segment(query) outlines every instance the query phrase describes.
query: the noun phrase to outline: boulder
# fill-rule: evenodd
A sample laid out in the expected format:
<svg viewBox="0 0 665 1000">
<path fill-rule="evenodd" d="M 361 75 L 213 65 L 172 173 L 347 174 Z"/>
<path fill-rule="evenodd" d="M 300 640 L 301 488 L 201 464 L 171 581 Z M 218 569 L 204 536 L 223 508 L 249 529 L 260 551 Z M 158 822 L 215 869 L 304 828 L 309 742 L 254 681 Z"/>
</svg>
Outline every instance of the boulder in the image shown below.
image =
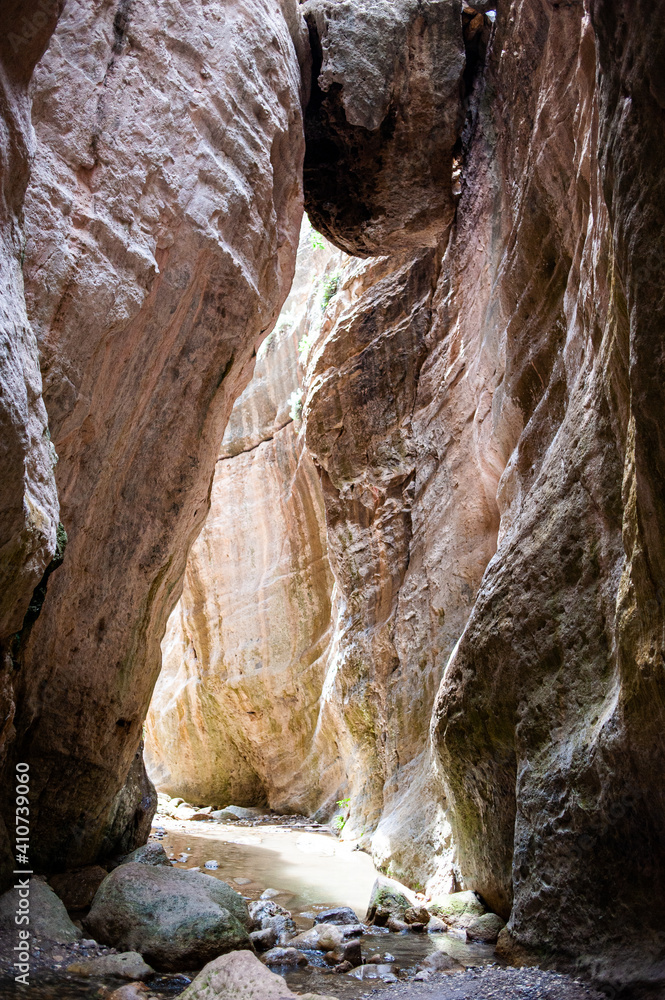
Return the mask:
<svg viewBox="0 0 665 1000">
<path fill-rule="evenodd" d="M 373 0 L 370 4 L 350 0 L 310 0 L 303 6 L 313 45 L 315 72 L 312 97 L 306 114 L 305 205 L 314 226 L 343 251 L 360 256 L 375 256 L 415 247 L 435 245 L 452 221 L 455 203 L 452 188 L 453 153 L 463 122 L 461 99 L 465 57 L 459 6 L 446 0 Z"/>
<path fill-rule="evenodd" d="M 507 924 L 501 917 L 494 913 L 488 912 L 474 919 L 466 928 L 467 939 L 487 943 L 496 943 L 499 934 Z"/>
<path fill-rule="evenodd" d="M 187 821 L 192 819 L 196 814 L 196 810 L 192 807 L 184 804 L 177 807 L 172 814 L 174 818 Z"/>
<path fill-rule="evenodd" d="M 180 996 L 180 1000 L 289 1000 L 294 996 L 283 978 L 271 972 L 250 951 L 236 951 L 218 958 L 208 963 L 184 992 Z"/>
<path fill-rule="evenodd" d="M 84 922 L 85 929 L 98 941 L 123 950 L 139 951 L 157 970 L 176 971 L 200 967 L 221 953 L 250 946 L 248 931 L 250 920 L 245 901 L 227 885 L 219 880 L 199 872 L 185 871 L 133 862 L 119 867 L 108 876 L 96 894 L 91 910 Z"/>
<path fill-rule="evenodd" d="M 391 932 L 398 933 L 407 932 L 411 930 L 413 925 L 408 924 L 406 921 L 394 916 L 388 918 L 386 925 Z"/>
<path fill-rule="evenodd" d="M 148 993 L 147 988 L 142 982 L 138 982 L 128 984 L 119 988 L 111 993 L 107 1000 L 146 1000 Z"/>
<path fill-rule="evenodd" d="M 277 940 L 283 943 L 297 933 L 297 929 L 289 911 L 272 900 L 261 900 L 249 903 L 249 914 L 254 927 L 260 930 L 271 930 L 275 933 Z"/>
<path fill-rule="evenodd" d="M 273 948 L 276 944 L 278 936 L 278 932 L 274 927 L 270 926 L 262 929 L 250 932 L 249 936 L 252 946 L 258 950 L 264 950 Z"/>
<path fill-rule="evenodd" d="M 266 952 L 262 957 L 261 961 L 268 965 L 294 966 L 307 965 L 308 959 L 304 954 L 293 947 L 275 947 Z"/>
<path fill-rule="evenodd" d="M 237 822 L 239 817 L 236 816 L 235 813 L 228 809 L 212 811 L 211 816 L 212 820 L 220 823 L 233 822 Z"/>
<path fill-rule="evenodd" d="M 154 970 L 145 962 L 138 952 L 124 952 L 123 953 L 104 955 L 80 960 L 67 966 L 67 972 L 71 974 L 86 977 L 91 976 L 112 976 L 134 980 L 143 980 L 154 974 Z"/>
<path fill-rule="evenodd" d="M 465 917 L 478 918 L 487 912 L 487 908 L 474 891 L 463 891 L 439 896 L 428 903 L 428 908 L 431 914 L 441 917 L 448 923 L 454 923 Z"/>
<path fill-rule="evenodd" d="M 313 949 L 324 951 L 333 951 L 341 946 L 345 938 L 342 928 L 332 924 L 318 924 L 308 930 L 299 934 L 291 939 L 290 944 L 296 948 Z"/>
<path fill-rule="evenodd" d="M 405 921 L 409 924 L 421 923 L 427 925 L 430 919 L 430 915 L 427 909 L 423 906 L 414 906 L 407 909 L 404 916 Z"/>
<path fill-rule="evenodd" d="M 464 966 L 450 955 L 443 951 L 434 951 L 423 962 L 421 967 L 428 970 L 436 972 L 454 972 L 463 971 Z"/>
<path fill-rule="evenodd" d="M 407 910 L 413 905 L 412 892 L 398 882 L 383 876 L 378 876 L 373 886 L 366 915 L 366 922 L 375 924 L 379 926 L 385 926 L 388 922 L 389 918 L 393 917 L 403 921 Z"/>
<path fill-rule="evenodd" d="M 122 859 L 122 864 L 132 863 L 133 862 L 150 865 L 171 867 L 171 863 L 162 845 L 155 843 L 147 843 L 133 851 Z"/>
<path fill-rule="evenodd" d="M 101 883 L 108 876 L 108 871 L 97 864 L 51 876 L 49 880 L 51 887 L 62 901 L 68 910 L 81 910 L 89 907 Z"/>
<path fill-rule="evenodd" d="M 225 807 L 223 812 L 231 814 L 237 819 L 253 819 L 266 814 L 266 810 L 258 807 L 243 807 L 232 805 Z"/>
<path fill-rule="evenodd" d="M 324 957 L 327 962 L 332 965 L 338 965 L 342 963 L 348 962 L 351 968 L 358 966 L 362 964 L 362 952 L 360 940 L 355 939 L 343 941 L 337 948 L 326 953 Z"/>
<path fill-rule="evenodd" d="M 48 884 L 36 878 L 31 878 L 28 885 L 29 894 L 26 898 L 29 903 L 30 929 L 32 937 L 45 939 L 61 944 L 70 943 L 82 937 L 81 931 L 73 924 L 62 901 Z M 16 930 L 15 916 L 20 906 L 19 890 L 11 888 L 0 897 L 0 929 L 14 934 Z"/>
<path fill-rule="evenodd" d="M 318 913 L 315 917 L 315 923 L 339 924 L 354 925 L 358 924 L 358 918 L 355 912 L 349 907 L 338 907 L 324 910 Z"/>
</svg>

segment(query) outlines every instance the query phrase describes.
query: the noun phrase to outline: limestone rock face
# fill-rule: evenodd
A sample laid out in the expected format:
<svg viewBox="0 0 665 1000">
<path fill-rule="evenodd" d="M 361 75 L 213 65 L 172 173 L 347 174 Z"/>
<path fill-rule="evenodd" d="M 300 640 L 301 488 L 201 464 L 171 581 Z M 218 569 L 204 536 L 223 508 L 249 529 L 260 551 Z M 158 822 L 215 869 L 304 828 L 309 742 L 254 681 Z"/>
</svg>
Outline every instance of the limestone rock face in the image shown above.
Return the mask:
<svg viewBox="0 0 665 1000">
<path fill-rule="evenodd" d="M 0 12 L 0 114 L 2 121 L 0 148 L 2 171 L 0 178 L 0 274 L 3 292 L 0 309 L 0 503 L 0 641 L 20 630 L 30 597 L 55 552 L 58 504 L 53 471 L 55 456 L 48 434 L 48 422 L 42 398 L 37 345 L 26 315 L 22 269 L 25 250 L 21 213 L 30 173 L 30 158 L 34 150 L 34 136 L 30 120 L 29 80 L 54 28 L 63 4 L 53 3 L 43 12 L 38 1 L 22 3 L 10 0 Z"/>
<path fill-rule="evenodd" d="M 44 5 L 40 0 L 7 0 L 0 11 L 0 286 L 2 290 L 0 301 L 0 720 L 0 766 L 4 765 L 6 742 L 12 738 L 15 703 L 12 652 L 16 653 L 14 635 L 21 630 L 32 596 L 56 551 L 59 508 L 54 476 L 55 453 L 49 438 L 47 415 L 42 398 L 37 344 L 26 314 L 22 269 L 26 241 L 22 227 L 22 208 L 30 171 L 30 159 L 34 149 L 34 136 L 30 120 L 29 81 L 34 68 L 47 44 L 62 9 L 61 1 Z M 0 817 L 0 890 L 5 886 L 4 868 L 11 872 L 10 846 Z"/>
<path fill-rule="evenodd" d="M 509 925 L 506 934 L 518 947 L 568 963 L 608 986 L 661 980 L 664 864 L 659 838 L 665 807 L 652 782 L 663 766 L 663 549 L 662 338 L 663 184 L 663 31 L 660 25 L 647 50 L 639 43 L 639 12 L 607 4 L 551 6 L 522 1 L 498 19 L 487 67 L 471 92 L 461 197 L 450 238 L 435 254 L 380 260 L 345 271 L 326 337 L 315 353 L 304 411 L 308 446 L 323 473 L 331 561 L 337 584 L 334 631 L 319 728 L 322 760 L 336 756 L 352 802 L 344 836 L 371 833 L 373 855 L 400 878 L 427 881 L 430 889 L 474 888 Z M 428 745 L 427 723 L 441 677 Z"/>
<path fill-rule="evenodd" d="M 498 17 L 488 82 L 501 99 L 481 114 L 482 135 L 469 159 L 468 194 L 459 207 L 460 229 L 448 252 L 452 257 L 449 325 L 464 332 L 469 328 L 468 262 L 479 255 L 482 287 L 493 288 L 482 316 L 485 343 L 498 336 L 505 365 L 502 382 L 492 396 L 490 430 L 511 404 L 519 420 L 505 424 L 509 456 L 495 492 L 500 518 L 497 550 L 488 566 L 469 620 L 444 673 L 432 727 L 462 871 L 492 907 L 509 920 L 508 935 L 516 946 L 567 961 L 608 987 L 662 984 L 665 866 L 660 835 L 665 819 L 665 803 L 652 782 L 664 765 L 663 582 L 663 328 L 665 301 L 656 273 L 665 257 L 662 215 L 665 203 L 663 114 L 665 33 L 660 23 L 646 49 L 638 27 L 647 5 L 598 3 L 556 10 L 524 1 L 514 5 L 510 20 Z M 499 197 L 501 226 L 478 231 L 477 218 L 496 218 Z M 485 141 L 493 148 L 492 168 L 483 168 Z"/>
<path fill-rule="evenodd" d="M 147 759 L 150 772 L 159 788 L 192 801 L 218 804 L 268 802 L 270 807 L 303 810 L 316 807 L 321 799 L 313 762 L 306 763 L 312 747 L 330 635 L 332 577 L 327 557 L 323 500 L 316 470 L 304 446 L 298 413 L 302 376 L 297 345 L 312 332 L 322 315 L 318 297 L 307 306 L 330 259 L 331 249 L 313 249 L 307 231 L 303 236 L 294 286 L 277 328 L 259 352 L 254 378 L 233 409 L 216 466 L 209 517 L 189 556 L 182 597 L 169 622 L 163 645 L 163 665 L 147 721 Z"/>
<path fill-rule="evenodd" d="M 464 114 L 462 103 L 465 56 L 460 2 L 454 0 L 310 0 L 304 6 L 313 52 L 312 96 L 306 114 L 307 150 L 305 164 L 306 207 L 314 225 L 341 249 L 361 257 L 436 244 L 452 222 L 455 202 L 452 177 L 454 151 L 462 129 Z"/>
<path fill-rule="evenodd" d="M 235 0 L 220 7 L 192 2 L 115 4 L 72 0 L 31 85 L 37 149 L 26 207 L 25 280 L 30 316 L 38 338 L 51 435 L 59 455 L 57 478 L 62 520 L 70 539 L 64 564 L 50 579 L 48 599 L 21 652 L 18 731 L 13 753 L 32 764 L 32 861 L 44 868 L 86 863 L 103 851 L 136 847 L 113 828 L 118 796 L 132 764 L 159 663 L 159 643 L 179 590 L 188 550 L 205 517 L 215 460 L 232 404 L 251 374 L 254 350 L 274 322 L 291 283 L 302 210 L 303 128 L 296 9 L 288 0 Z M 135 794 L 146 798 L 140 780 Z"/>
</svg>

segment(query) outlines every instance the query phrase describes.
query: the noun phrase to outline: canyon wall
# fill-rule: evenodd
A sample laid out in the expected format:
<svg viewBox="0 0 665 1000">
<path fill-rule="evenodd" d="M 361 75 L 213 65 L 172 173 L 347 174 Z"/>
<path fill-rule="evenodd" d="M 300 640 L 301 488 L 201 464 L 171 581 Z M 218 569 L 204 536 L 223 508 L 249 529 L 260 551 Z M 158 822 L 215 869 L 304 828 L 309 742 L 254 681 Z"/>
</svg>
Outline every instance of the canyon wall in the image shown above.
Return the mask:
<svg viewBox="0 0 665 1000">
<path fill-rule="evenodd" d="M 300 416 L 305 338 L 314 334 L 321 320 L 321 279 L 332 257 L 318 236 L 314 247 L 308 226 L 301 240 L 294 284 L 277 327 L 259 350 L 253 379 L 235 404 L 219 453 L 212 487 L 210 514 L 189 555 L 182 596 L 171 616 L 162 645 L 163 664 L 147 720 L 146 762 L 157 787 L 200 804 L 267 804 L 276 809 L 308 811 L 317 804 L 319 780 L 312 745 L 327 662 L 333 582 L 327 556 L 324 505 L 316 469 L 304 445 Z"/>
<path fill-rule="evenodd" d="M 512 2 L 499 5 L 496 20 L 465 8 L 453 53 L 467 47 L 457 105 L 460 134 L 449 159 L 455 216 L 428 214 L 429 194 L 400 203 L 398 175 L 384 174 L 410 88 L 375 95 L 392 127 L 352 121 L 357 50 L 358 22 L 350 5 L 311 1 L 305 7 L 314 54 L 313 101 L 307 112 L 306 200 L 312 216 L 331 239 L 360 255 L 389 251 L 389 256 L 346 265 L 305 372 L 304 439 L 320 474 L 326 512 L 328 553 L 335 580 L 330 642 L 314 740 L 320 774 L 319 815 L 329 814 L 336 796 L 352 799 L 344 835 L 358 838 L 390 872 L 431 889 L 473 887 L 510 922 L 499 947 L 510 960 L 564 963 L 631 998 L 659 988 L 665 976 L 663 796 L 653 780 L 663 766 L 663 414 L 663 179 L 665 38 L 660 24 L 646 37 L 647 5 Z M 356 212 L 354 154 L 383 193 L 383 205 Z M 387 55 L 363 20 L 362 56 L 372 69 Z"/>
<path fill-rule="evenodd" d="M 221 8 L 186 0 L 178 4 L 71 0 L 34 77 L 31 90 L 37 146 L 26 202 L 24 268 L 28 311 L 38 341 L 50 433 L 59 458 L 56 475 L 61 520 L 69 537 L 64 562 L 49 579 L 47 600 L 30 630 L 22 632 L 16 658 L 16 732 L 11 757 L 30 763 L 32 862 L 46 871 L 84 863 L 146 835 L 155 799 L 136 754 L 152 688 L 160 668 L 159 643 L 179 591 L 188 551 L 205 518 L 219 442 L 234 401 L 251 376 L 255 349 L 274 323 L 291 284 L 302 212 L 303 95 L 298 54 L 307 59 L 295 3 L 266 0 L 238 0 Z"/>
<path fill-rule="evenodd" d="M 469 53 L 460 196 L 454 225 L 429 273 L 435 289 L 428 304 L 418 285 L 425 257 L 391 262 L 388 284 L 344 318 L 321 350 L 333 359 L 306 407 L 308 445 L 323 471 L 332 563 L 347 611 L 340 621 L 335 706 L 351 738 L 347 760 L 353 788 L 350 825 L 373 830 L 373 851 L 396 874 L 474 887 L 510 922 L 500 947 L 508 957 L 560 961 L 632 996 L 662 983 L 665 971 L 662 831 L 665 799 L 651 784 L 663 765 L 662 484 L 663 300 L 657 262 L 663 260 L 663 53 L 662 29 L 645 45 L 639 33 L 639 14 L 619 4 L 535 4 L 524 0 L 500 7 L 485 69 Z M 389 284 L 401 279 L 400 308 L 409 318 L 391 360 L 385 356 L 394 321 Z M 363 788 L 352 777 L 362 754 L 376 764 Z M 442 674 L 427 748 L 428 692 Z"/>
<path fill-rule="evenodd" d="M 510 0 L 468 8 L 455 0 L 305 2 L 242 0 L 223 5 L 70 0 L 31 85 L 36 142 L 31 181 L 28 80 L 60 12 L 28 22 L 26 49 L 2 42 L 2 271 L 8 290 L 2 305 L 2 521 L 3 734 L 8 760 L 31 763 L 33 862 L 45 871 L 83 863 L 144 838 L 154 802 L 138 748 L 165 632 L 165 667 L 148 724 L 150 766 L 163 787 L 193 798 L 240 798 L 329 817 L 339 798 L 351 799 L 344 834 L 371 848 L 382 868 L 431 890 L 473 887 L 509 922 L 499 948 L 510 960 L 563 962 L 632 998 L 665 980 L 665 797 L 658 783 L 665 757 L 663 581 L 665 577 L 664 304 L 665 28 L 645 0 Z M 282 326 L 260 354 L 257 380 L 228 420 L 291 285 L 303 198 L 331 241 L 360 258 L 328 269 L 324 314 L 295 286 L 302 319 Z M 185 565 L 212 498 L 213 516 Z M 306 365 L 296 359 L 302 337 L 308 340 Z"/>
<path fill-rule="evenodd" d="M 61 2 L 7 0 L 0 11 L 0 280 L 2 291 L 0 305 L 0 763 L 3 767 L 8 743 L 13 737 L 16 705 L 14 688 L 16 634 L 39 605 L 41 593 L 34 594 L 58 550 L 58 501 L 53 470 L 56 458 L 49 436 L 47 416 L 42 397 L 38 353 L 35 337 L 26 313 L 22 272 L 25 250 L 22 210 L 34 146 L 28 91 L 31 75 L 51 36 L 63 7 Z M 5 869 L 11 870 L 11 843 L 0 816 L 0 888 L 5 881 Z"/>
</svg>

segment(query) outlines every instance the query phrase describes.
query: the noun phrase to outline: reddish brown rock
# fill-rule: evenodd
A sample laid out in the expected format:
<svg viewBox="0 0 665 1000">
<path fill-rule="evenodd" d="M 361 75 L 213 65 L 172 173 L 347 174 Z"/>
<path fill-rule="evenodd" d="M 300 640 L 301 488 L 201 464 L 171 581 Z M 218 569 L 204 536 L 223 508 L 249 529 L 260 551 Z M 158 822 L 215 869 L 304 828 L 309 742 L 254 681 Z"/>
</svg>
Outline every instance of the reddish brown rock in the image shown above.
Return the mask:
<svg viewBox="0 0 665 1000">
<path fill-rule="evenodd" d="M 79 910 L 89 907 L 97 890 L 109 872 L 98 864 L 77 870 L 58 874 L 51 877 L 49 881 L 51 886 L 68 910 Z"/>
<path fill-rule="evenodd" d="M 178 594 L 188 549 L 204 520 L 217 449 L 234 400 L 250 377 L 254 350 L 277 317 L 292 278 L 302 206 L 301 171 L 303 144 L 299 63 L 287 22 L 275 0 L 238 0 L 221 10 L 187 1 L 179 7 L 140 2 L 121 8 L 70 2 L 33 83 L 33 113 L 38 145 L 26 208 L 26 277 L 29 311 L 38 337 L 51 433 L 60 459 L 57 470 L 62 520 L 69 537 L 66 560 L 50 582 L 49 597 L 22 653 L 15 757 L 30 762 L 32 782 L 31 859 L 44 868 L 91 861 L 103 851 L 127 851 L 141 839 L 150 814 L 150 790 L 137 774 L 131 795 L 118 799 L 133 760 L 159 663 L 159 642 Z M 296 26 L 294 5 L 284 0 L 289 20 Z"/>
<path fill-rule="evenodd" d="M 467 177 L 468 199 L 458 207 L 461 221 L 475 202 L 482 214 L 495 218 L 498 197 L 502 230 L 478 242 L 491 292 L 485 337 L 500 334 L 506 369 L 495 403 L 512 399 L 524 423 L 496 491 L 501 518 L 497 551 L 488 568 L 467 626 L 445 672 L 434 716 L 434 738 L 449 799 L 461 870 L 492 907 L 510 919 L 505 939 L 536 957 L 569 962 L 604 985 L 629 991 L 662 983 L 662 938 L 665 871 L 660 840 L 665 804 L 652 788 L 653 774 L 662 771 L 664 710 L 662 677 L 663 482 L 662 405 L 664 299 L 654 275 L 665 255 L 661 223 L 665 194 L 662 170 L 665 31 L 660 24 L 645 49 L 639 27 L 647 5 L 594 3 L 589 14 L 580 6 L 541 7 L 525 2 L 515 5 L 515 20 L 499 19 L 489 82 L 498 99 L 483 120 L 483 136 L 497 135 L 491 186 L 477 146 Z M 466 270 L 455 271 L 451 290 L 461 307 L 452 318 L 465 328 Z"/>
<path fill-rule="evenodd" d="M 321 318 L 320 282 L 333 248 L 312 249 L 309 225 L 303 231 L 294 286 L 275 331 L 260 349 L 253 380 L 234 406 L 215 469 L 210 514 L 189 556 L 182 597 L 171 617 L 162 646 L 163 665 L 147 721 L 147 759 L 150 772 L 160 790 L 218 804 L 267 802 L 273 808 L 301 811 L 319 806 L 320 792 L 311 755 L 327 661 L 333 579 L 327 557 L 323 500 L 316 470 L 304 446 L 299 413 L 305 339 L 314 337 Z"/>
</svg>

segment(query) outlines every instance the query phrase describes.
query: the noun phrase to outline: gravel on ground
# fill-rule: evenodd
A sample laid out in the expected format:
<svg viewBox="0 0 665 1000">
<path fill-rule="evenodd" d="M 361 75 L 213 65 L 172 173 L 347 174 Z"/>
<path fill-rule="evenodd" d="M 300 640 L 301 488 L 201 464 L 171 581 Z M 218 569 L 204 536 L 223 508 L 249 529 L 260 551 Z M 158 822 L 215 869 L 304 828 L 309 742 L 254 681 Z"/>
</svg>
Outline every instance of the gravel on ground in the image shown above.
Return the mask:
<svg viewBox="0 0 665 1000">
<path fill-rule="evenodd" d="M 428 981 L 372 991 L 369 996 L 373 1000 L 608 1000 L 605 996 L 592 988 L 567 976 L 534 968 L 499 968 L 495 966 L 489 966 L 482 969 L 469 970 L 463 973 L 434 975 Z"/>
</svg>

